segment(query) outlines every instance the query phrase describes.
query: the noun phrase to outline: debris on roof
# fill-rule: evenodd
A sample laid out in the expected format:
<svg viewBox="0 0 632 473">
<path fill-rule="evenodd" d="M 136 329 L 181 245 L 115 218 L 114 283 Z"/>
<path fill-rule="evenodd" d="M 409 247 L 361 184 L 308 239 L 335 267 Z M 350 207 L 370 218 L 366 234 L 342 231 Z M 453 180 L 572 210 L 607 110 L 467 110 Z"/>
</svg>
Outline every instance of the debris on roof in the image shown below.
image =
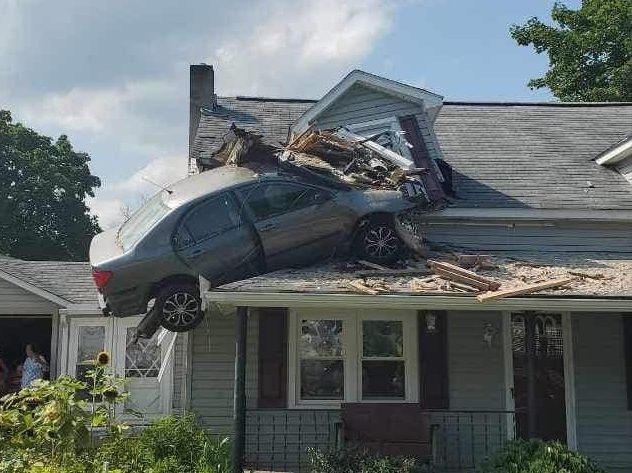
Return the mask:
<svg viewBox="0 0 632 473">
<path fill-rule="evenodd" d="M 412 159 L 387 148 L 394 143 L 410 147 L 402 133 L 387 132 L 368 137 L 358 135 L 344 128 L 332 132 L 324 131 L 308 130 L 298 136 L 285 147 L 280 144 L 276 147 L 263 143 L 261 135 L 239 128 L 233 123 L 224 137 L 222 145 L 205 162 L 205 170 L 224 165 L 244 166 L 259 172 L 267 170 L 280 170 L 334 185 L 365 189 L 400 190 L 404 197 L 422 206 L 439 205 L 433 200 L 421 177 L 426 174 L 440 172 L 436 166 L 431 169 L 416 167 Z"/>
<path fill-rule="evenodd" d="M 535 293 L 560 296 L 618 297 L 632 297 L 632 258 L 626 259 L 619 255 L 592 253 L 568 253 L 548 254 L 524 252 L 499 253 L 480 255 L 467 255 L 452 251 L 442 251 L 429 254 L 427 258 L 411 259 L 401 263 L 399 268 L 367 270 L 365 265 L 358 262 L 331 262 L 307 268 L 282 270 L 222 286 L 213 290 L 224 291 L 251 292 L 266 291 L 308 293 L 341 293 L 386 294 L 442 295 L 481 296 L 483 301 Z M 479 280 L 496 282 L 498 289 L 489 291 L 470 285 L 471 281 L 457 280 L 451 275 L 434 273 L 438 263 L 444 267 L 460 266 L 459 272 L 466 271 L 465 265 Z M 471 266 L 471 261 L 478 258 L 479 262 Z"/>
</svg>

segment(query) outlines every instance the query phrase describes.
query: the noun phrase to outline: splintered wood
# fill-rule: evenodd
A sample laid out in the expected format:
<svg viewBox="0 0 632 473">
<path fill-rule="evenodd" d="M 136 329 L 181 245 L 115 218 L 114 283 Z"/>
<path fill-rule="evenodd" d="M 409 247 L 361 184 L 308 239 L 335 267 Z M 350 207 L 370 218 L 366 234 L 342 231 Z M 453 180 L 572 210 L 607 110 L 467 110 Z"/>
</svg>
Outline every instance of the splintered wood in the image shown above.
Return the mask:
<svg viewBox="0 0 632 473">
<path fill-rule="evenodd" d="M 477 296 L 477 300 L 480 302 L 495 300 L 507 297 L 527 294 L 543 290 L 550 289 L 567 285 L 574 281 L 574 278 L 561 278 L 553 280 L 530 284 L 523 285 L 518 287 L 489 292 Z"/>
<path fill-rule="evenodd" d="M 428 264 L 435 274 L 440 276 L 455 283 L 483 291 L 493 291 L 500 288 L 500 284 L 492 279 L 482 276 L 474 272 L 449 263 L 432 260 L 428 260 Z"/>
</svg>

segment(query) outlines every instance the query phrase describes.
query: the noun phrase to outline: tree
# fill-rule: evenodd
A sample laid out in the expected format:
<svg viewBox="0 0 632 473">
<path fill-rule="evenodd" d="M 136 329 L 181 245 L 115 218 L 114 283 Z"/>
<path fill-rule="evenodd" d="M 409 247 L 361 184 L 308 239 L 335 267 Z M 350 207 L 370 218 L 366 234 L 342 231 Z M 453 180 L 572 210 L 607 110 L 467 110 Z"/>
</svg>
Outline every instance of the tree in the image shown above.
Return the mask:
<svg viewBox="0 0 632 473">
<path fill-rule="evenodd" d="M 549 55 L 549 69 L 544 76 L 530 80 L 528 84 L 532 89 L 549 88 L 556 97 L 563 101 L 632 101 L 632 0 L 583 0 L 579 10 L 573 10 L 560 3 L 555 3 L 550 16 L 558 26 L 548 26 L 534 16 L 522 26 L 512 25 L 510 32 L 519 45 L 526 46 L 532 45 L 538 54 L 545 52 Z"/>
<path fill-rule="evenodd" d="M 100 186 L 99 178 L 91 174 L 88 165 L 90 158 L 86 153 L 75 152 L 66 135 L 60 136 L 55 142 L 50 138 L 39 134 L 19 123 L 13 123 L 10 112 L 0 110 L 0 253 L 24 259 L 86 260 L 91 239 L 100 230 L 96 217 L 90 215 L 85 203 L 86 196 L 94 196 L 93 189 Z"/>
</svg>

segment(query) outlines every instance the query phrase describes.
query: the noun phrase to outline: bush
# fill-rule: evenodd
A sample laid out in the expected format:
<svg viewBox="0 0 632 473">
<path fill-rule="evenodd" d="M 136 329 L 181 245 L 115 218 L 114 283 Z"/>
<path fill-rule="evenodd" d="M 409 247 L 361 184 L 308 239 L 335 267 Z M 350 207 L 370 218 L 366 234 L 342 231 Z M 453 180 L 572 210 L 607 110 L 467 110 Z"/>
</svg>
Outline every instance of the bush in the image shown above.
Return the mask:
<svg viewBox="0 0 632 473">
<path fill-rule="evenodd" d="M 500 450 L 489 458 L 477 469 L 478 473 L 599 473 L 606 473 L 603 469 L 599 468 L 595 463 L 579 453 L 568 450 L 566 446 L 559 443 L 547 443 L 537 440 L 515 440 L 508 443 Z"/>
<path fill-rule="evenodd" d="M 130 437 L 119 436 L 105 440 L 99 447 L 94 456 L 94 471 L 100 471 L 99 467 L 107 462 L 110 470 L 119 473 L 134 473 L 138 472 L 157 473 L 226 473 L 230 471 L 230 447 L 227 439 L 212 439 L 201 427 L 192 414 L 181 416 L 172 415 L 154 421 L 136 436 Z"/>
<path fill-rule="evenodd" d="M 343 449 L 331 450 L 324 450 L 308 449 L 308 459 L 311 473 L 429 473 L 433 471 L 430 465 L 424 464 L 413 458 L 387 456 L 371 454 L 364 451 L 348 451 Z"/>
</svg>

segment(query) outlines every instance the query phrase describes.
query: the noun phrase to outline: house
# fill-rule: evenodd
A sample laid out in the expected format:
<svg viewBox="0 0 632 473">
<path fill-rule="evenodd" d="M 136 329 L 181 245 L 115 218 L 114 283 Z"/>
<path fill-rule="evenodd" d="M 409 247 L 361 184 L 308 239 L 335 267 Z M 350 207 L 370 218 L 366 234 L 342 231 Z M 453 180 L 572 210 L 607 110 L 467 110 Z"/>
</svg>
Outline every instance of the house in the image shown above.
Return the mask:
<svg viewBox="0 0 632 473">
<path fill-rule="evenodd" d="M 12 371 L 25 360 L 25 345 L 34 343 L 50 363 L 50 378 L 65 374 L 81 377 L 87 369 L 86 360 L 94 359 L 96 354 L 104 350 L 111 352 L 115 372 L 127 380 L 127 387 L 132 394 L 128 407 L 144 414 L 143 422 L 155 416 L 182 409 L 186 355 L 186 334 L 165 333 L 150 340 L 134 340 L 135 328 L 141 316 L 121 319 L 104 318 L 98 304 L 98 294 L 93 282 L 89 263 L 56 261 L 26 261 L 0 256 L 0 356 Z M 19 377 L 14 383 L 9 390 L 19 389 Z"/>
<path fill-rule="evenodd" d="M 570 286 L 485 302 L 456 287 L 413 287 L 410 277 L 382 278 L 379 291 L 359 292 L 348 285 L 358 274 L 335 262 L 300 270 L 279 271 L 204 292 L 207 314 L 204 324 L 188 334 L 187 408 L 197 413 L 212 432 L 235 434 L 236 456 L 253 468 L 295 472 L 305 460 L 305 448 L 335 446 L 341 435 L 341 413 L 364 402 L 376 420 L 389 405 L 421 405 L 433 426 L 433 454 L 436 465 L 445 471 L 467 471 L 505 441 L 516 436 L 557 439 L 595 459 L 610 472 L 632 470 L 632 197 L 630 138 L 632 134 L 632 103 L 491 103 L 449 102 L 438 94 L 360 71 L 352 71 L 318 101 L 249 97 L 219 97 L 214 94 L 212 66 L 191 66 L 190 168 L 195 173 L 214 157 L 231 125 L 257 133 L 272 147 L 287 143 L 307 130 L 334 130 L 345 125 L 368 135 L 384 130 L 400 131 L 403 117 L 415 124 L 415 151 L 440 166 L 452 190 L 444 208 L 420 213 L 419 219 L 430 248 L 442 258 L 467 253 L 491 255 L 494 269 L 489 272 L 507 287 L 563 275 L 575 278 Z"/>
</svg>

